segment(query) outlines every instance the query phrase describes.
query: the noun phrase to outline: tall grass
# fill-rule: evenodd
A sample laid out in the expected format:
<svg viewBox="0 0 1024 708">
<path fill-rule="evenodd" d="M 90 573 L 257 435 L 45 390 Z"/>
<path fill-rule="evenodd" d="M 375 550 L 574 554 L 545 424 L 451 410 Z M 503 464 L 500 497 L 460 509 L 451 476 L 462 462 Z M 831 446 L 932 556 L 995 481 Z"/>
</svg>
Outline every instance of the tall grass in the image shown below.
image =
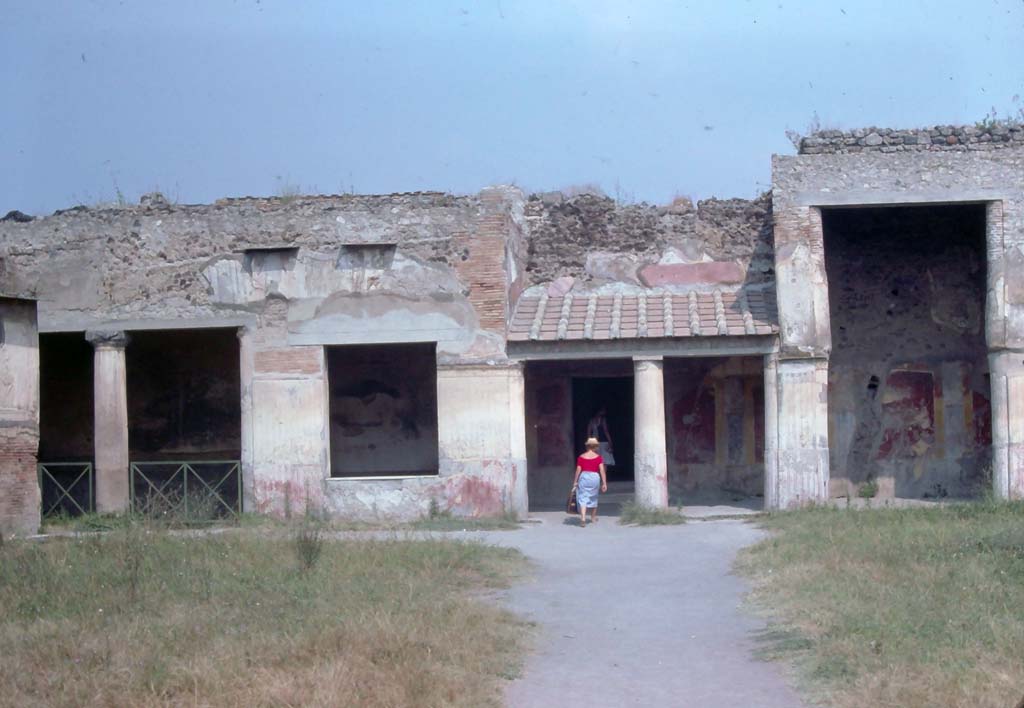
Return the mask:
<svg viewBox="0 0 1024 708">
<path fill-rule="evenodd" d="M 765 638 L 765 655 L 793 659 L 811 696 L 833 706 L 942 706 L 950 708 L 1000 708 L 1017 705 L 1024 693 L 1024 504 L 981 503 L 929 509 L 836 510 L 818 509 L 770 516 L 764 523 L 775 534 L 744 553 L 738 567 L 755 581 L 754 601 L 781 621 Z"/>
<path fill-rule="evenodd" d="M 267 535 L 243 530 L 189 537 L 130 524 L 106 534 L 36 543 L 6 543 L 0 550 L 0 705 L 348 705 L 383 706 L 428 705 L 498 705 L 500 678 L 515 675 L 522 649 L 522 625 L 511 615 L 470 597 L 481 588 L 502 586 L 521 566 L 517 552 L 469 543 L 394 540 L 336 541 L 319 536 Z"/>
</svg>

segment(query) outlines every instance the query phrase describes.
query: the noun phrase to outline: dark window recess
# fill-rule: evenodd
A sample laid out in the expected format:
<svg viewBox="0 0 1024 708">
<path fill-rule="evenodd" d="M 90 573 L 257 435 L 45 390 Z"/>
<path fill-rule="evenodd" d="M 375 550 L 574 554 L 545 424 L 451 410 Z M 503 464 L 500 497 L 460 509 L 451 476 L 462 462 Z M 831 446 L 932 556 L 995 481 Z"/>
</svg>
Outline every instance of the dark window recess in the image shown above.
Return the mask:
<svg viewBox="0 0 1024 708">
<path fill-rule="evenodd" d="M 246 271 L 251 274 L 273 272 L 289 271 L 293 269 L 299 251 L 298 247 L 268 247 L 264 248 L 245 248 L 243 266 Z"/>
<path fill-rule="evenodd" d="M 331 477 L 357 477 L 427 475 L 438 474 L 438 447 L 436 345 L 432 343 L 336 346 L 327 348 L 330 404 Z"/>
</svg>

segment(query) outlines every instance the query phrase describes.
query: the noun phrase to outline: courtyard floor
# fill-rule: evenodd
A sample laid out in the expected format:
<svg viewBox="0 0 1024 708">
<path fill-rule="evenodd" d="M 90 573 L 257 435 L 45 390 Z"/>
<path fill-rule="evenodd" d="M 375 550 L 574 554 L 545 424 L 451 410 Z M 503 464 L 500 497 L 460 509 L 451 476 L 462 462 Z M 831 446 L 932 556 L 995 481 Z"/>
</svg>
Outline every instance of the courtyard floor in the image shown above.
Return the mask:
<svg viewBox="0 0 1024 708">
<path fill-rule="evenodd" d="M 506 607 L 539 625 L 533 651 L 527 659 L 522 676 L 509 685 L 505 698 L 511 707 L 563 706 L 574 703 L 589 706 L 722 706 L 755 705 L 761 708 L 795 708 L 803 705 L 783 679 L 780 665 L 756 660 L 757 634 L 765 624 L 741 608 L 747 585 L 730 571 L 738 550 L 765 537 L 755 526 L 735 520 L 695 522 L 680 526 L 624 527 L 611 516 L 583 529 L 561 512 L 540 512 L 520 531 L 471 534 L 487 542 L 519 549 L 536 565 L 530 577 L 500 594 Z"/>
</svg>

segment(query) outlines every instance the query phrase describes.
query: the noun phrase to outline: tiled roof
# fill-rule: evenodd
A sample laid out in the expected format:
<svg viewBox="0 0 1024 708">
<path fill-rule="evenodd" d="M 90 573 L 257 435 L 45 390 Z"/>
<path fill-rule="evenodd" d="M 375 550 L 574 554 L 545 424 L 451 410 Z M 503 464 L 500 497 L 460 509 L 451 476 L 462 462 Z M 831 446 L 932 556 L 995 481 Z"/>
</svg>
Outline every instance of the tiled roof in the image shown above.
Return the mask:
<svg viewBox="0 0 1024 708">
<path fill-rule="evenodd" d="M 598 295 L 567 295 L 562 298 L 545 295 L 520 297 L 509 328 L 508 341 L 598 340 L 677 337 L 748 335 L 767 335 L 779 332 L 774 293 L 770 291 L 749 291 L 741 290 L 733 292 L 715 291 L 711 293 L 665 293 Z"/>
</svg>

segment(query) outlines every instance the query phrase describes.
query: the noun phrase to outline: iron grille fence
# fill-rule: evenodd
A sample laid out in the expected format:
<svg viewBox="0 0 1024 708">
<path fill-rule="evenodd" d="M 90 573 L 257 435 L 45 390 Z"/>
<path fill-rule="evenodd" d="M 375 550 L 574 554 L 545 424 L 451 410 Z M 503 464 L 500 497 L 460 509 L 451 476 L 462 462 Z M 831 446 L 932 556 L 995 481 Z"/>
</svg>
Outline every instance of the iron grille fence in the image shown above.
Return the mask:
<svg viewBox="0 0 1024 708">
<path fill-rule="evenodd" d="M 93 464 L 89 462 L 48 462 L 37 464 L 37 471 L 41 497 L 41 512 L 43 517 L 48 517 L 64 515 L 71 516 L 79 516 L 94 511 L 95 502 Z"/>
<path fill-rule="evenodd" d="M 196 522 L 239 516 L 242 510 L 242 480 L 239 460 L 198 461 L 139 461 L 130 463 L 130 487 L 132 511 L 139 514 L 165 516 Z"/>
</svg>

